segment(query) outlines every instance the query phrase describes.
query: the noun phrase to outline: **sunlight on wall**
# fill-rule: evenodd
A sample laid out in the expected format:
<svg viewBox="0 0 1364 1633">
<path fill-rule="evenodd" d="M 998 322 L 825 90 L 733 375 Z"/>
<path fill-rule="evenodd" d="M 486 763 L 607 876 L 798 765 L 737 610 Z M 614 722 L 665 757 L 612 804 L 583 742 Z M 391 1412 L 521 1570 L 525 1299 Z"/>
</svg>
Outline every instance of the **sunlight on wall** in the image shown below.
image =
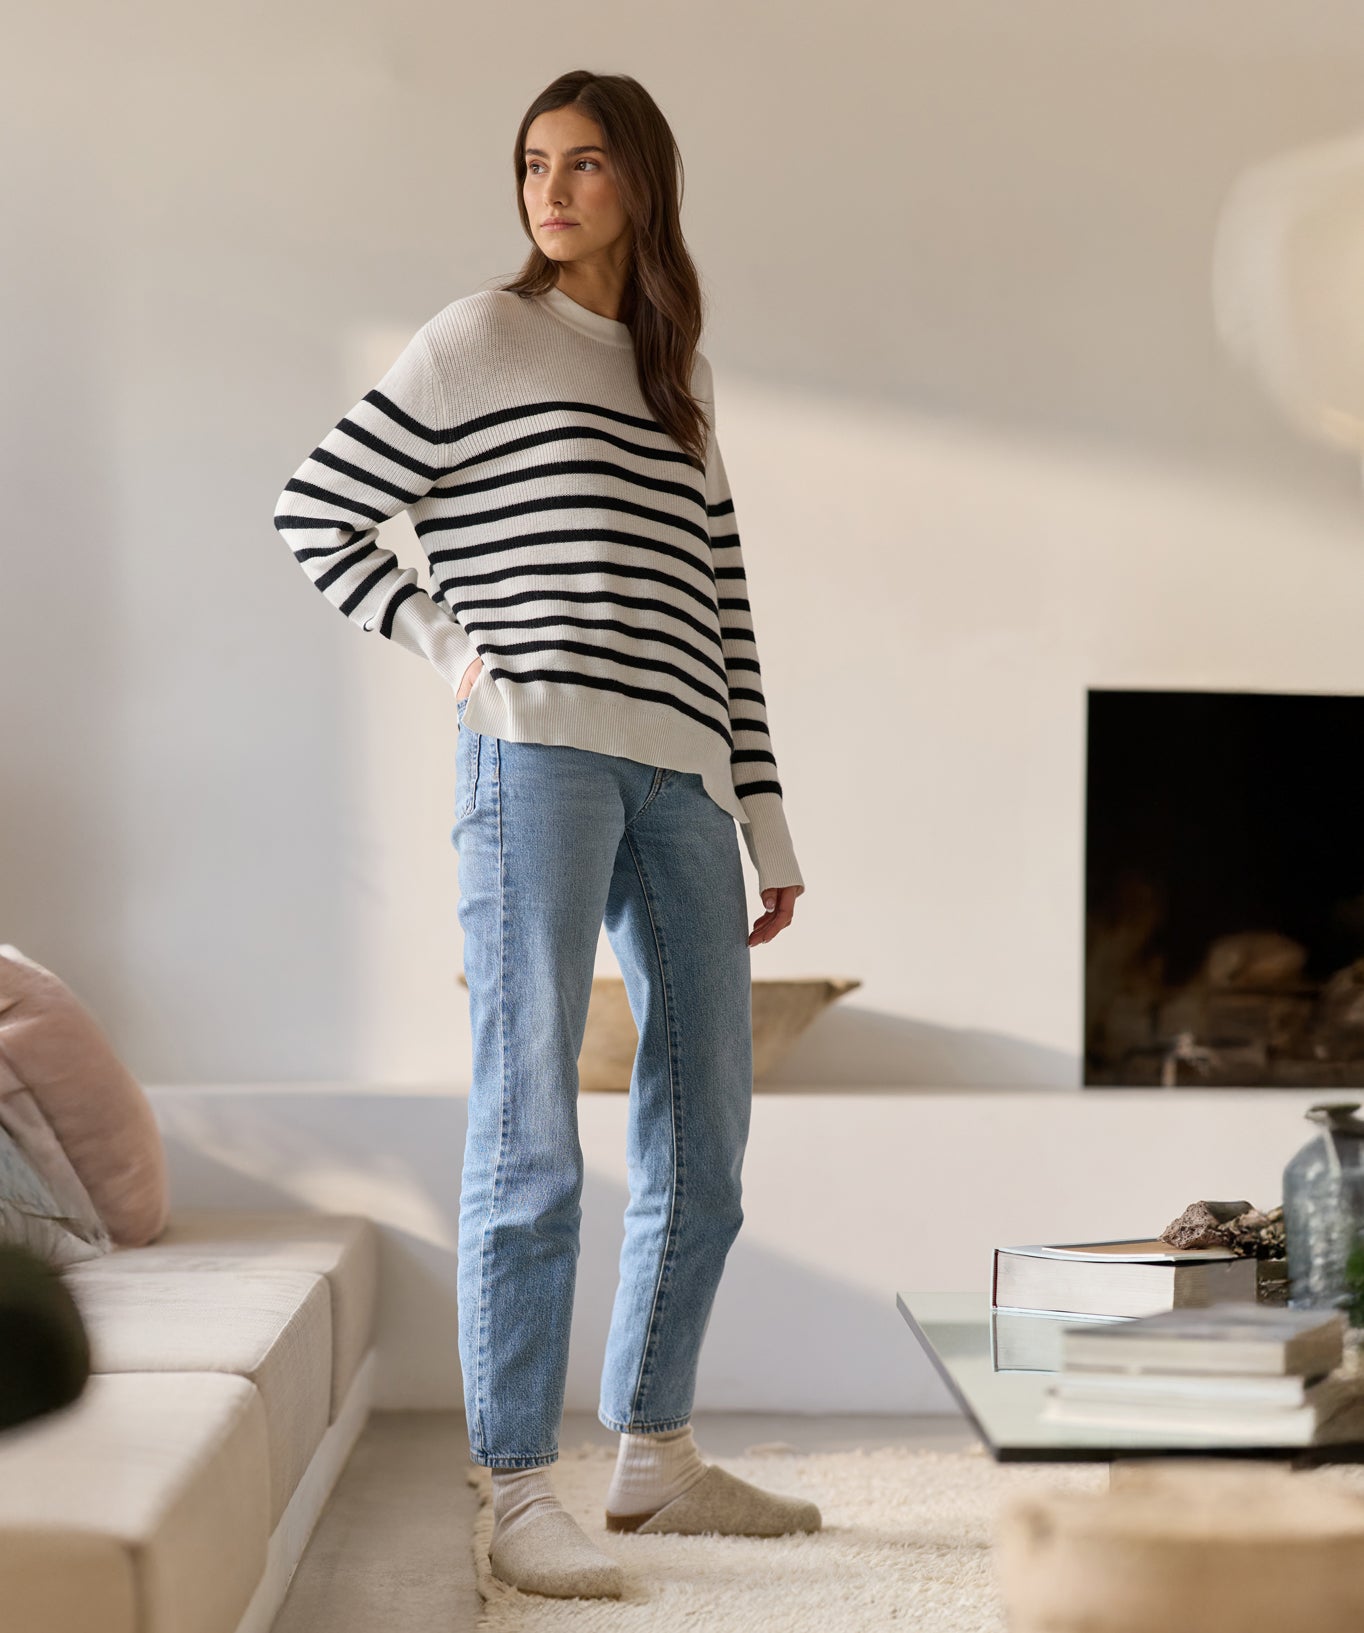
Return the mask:
<svg viewBox="0 0 1364 1633">
<path fill-rule="evenodd" d="M 778 1075 L 794 1083 L 878 1082 L 1072 1085 L 1077 1082 L 1081 1030 L 1084 708 L 1088 685 L 1354 690 L 1362 677 L 1356 611 L 1364 594 L 1364 552 L 1346 514 L 1090 447 L 984 432 L 977 426 L 783 391 L 717 370 L 718 417 L 744 546 L 775 745 L 793 832 L 809 884 L 791 931 L 754 955 L 754 975 L 859 974 L 866 984 Z M 394 1083 L 466 1082 L 469 1052 L 453 847 L 454 694 L 419 664 L 375 645 L 350 708 L 352 782 L 336 824 L 364 1010 L 352 1076 Z M 353 336 L 345 362 L 354 400 L 379 377 L 409 336 L 386 327 Z M 384 539 L 406 564 L 425 566 L 406 517 L 385 525 Z M 865 1014 L 868 1061 L 858 1060 L 858 1012 Z M 616 968 L 603 935 L 597 969 Z"/>
</svg>

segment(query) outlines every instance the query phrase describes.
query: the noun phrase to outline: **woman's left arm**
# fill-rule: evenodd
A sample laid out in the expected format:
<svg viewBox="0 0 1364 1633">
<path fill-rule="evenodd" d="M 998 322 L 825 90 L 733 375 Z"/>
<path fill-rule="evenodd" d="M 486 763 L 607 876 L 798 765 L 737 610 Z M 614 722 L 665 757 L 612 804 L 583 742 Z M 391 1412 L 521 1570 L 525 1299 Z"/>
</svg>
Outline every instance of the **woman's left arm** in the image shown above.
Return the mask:
<svg viewBox="0 0 1364 1633">
<path fill-rule="evenodd" d="M 707 512 L 727 677 L 732 738 L 731 767 L 736 794 L 747 816 L 740 828 L 758 876 L 759 892 L 768 911 L 755 922 L 749 945 L 768 941 L 790 922 L 796 898 L 805 888 L 789 832 L 768 719 L 749 590 L 732 494 L 715 432 L 713 398 L 708 364 L 704 378 L 709 420 L 706 461 Z"/>
</svg>

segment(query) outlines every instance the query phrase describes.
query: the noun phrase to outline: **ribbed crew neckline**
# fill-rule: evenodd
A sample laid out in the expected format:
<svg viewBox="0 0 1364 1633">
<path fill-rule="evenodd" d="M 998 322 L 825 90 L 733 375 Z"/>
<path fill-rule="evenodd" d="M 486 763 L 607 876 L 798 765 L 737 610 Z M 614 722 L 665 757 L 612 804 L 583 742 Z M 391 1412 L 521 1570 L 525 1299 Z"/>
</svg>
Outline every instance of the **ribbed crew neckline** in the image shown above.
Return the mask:
<svg viewBox="0 0 1364 1633">
<path fill-rule="evenodd" d="M 547 307 L 555 316 L 587 336 L 610 345 L 623 348 L 633 348 L 633 337 L 627 324 L 621 321 L 610 319 L 582 305 L 557 286 L 551 286 L 541 297 Z"/>
</svg>

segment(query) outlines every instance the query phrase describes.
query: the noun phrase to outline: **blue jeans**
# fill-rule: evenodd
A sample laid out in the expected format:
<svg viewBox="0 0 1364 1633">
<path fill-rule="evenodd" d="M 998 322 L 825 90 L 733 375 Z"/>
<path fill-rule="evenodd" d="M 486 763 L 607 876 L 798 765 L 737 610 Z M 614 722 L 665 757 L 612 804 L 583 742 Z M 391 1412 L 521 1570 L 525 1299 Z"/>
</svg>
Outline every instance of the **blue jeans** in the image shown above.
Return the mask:
<svg viewBox="0 0 1364 1633">
<path fill-rule="evenodd" d="M 555 1462 L 564 1400 L 585 1172 L 577 1119 L 578 1070 L 600 930 L 605 925 L 640 1033 L 629 1097 L 627 1151 L 630 1197 L 601 1383 L 599 1419 L 607 1428 L 635 1433 L 664 1432 L 690 1420 L 699 1352 L 729 1247 L 742 1224 L 741 1177 L 752 1096 L 751 972 L 746 900 L 735 820 L 706 794 L 700 776 L 564 745 L 515 742 L 479 734 L 461 723 L 457 736 L 455 846 L 472 1032 L 472 1072 L 459 1219 L 459 1339 L 471 1461 L 496 1468 L 526 1468 Z"/>
</svg>

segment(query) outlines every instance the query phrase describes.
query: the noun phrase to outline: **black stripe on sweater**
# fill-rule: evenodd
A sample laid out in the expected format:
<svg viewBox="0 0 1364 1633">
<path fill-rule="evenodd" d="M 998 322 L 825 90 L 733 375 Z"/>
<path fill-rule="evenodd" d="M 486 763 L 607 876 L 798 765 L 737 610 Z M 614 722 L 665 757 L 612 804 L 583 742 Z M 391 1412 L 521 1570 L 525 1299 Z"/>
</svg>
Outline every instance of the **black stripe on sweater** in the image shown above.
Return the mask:
<svg viewBox="0 0 1364 1633">
<path fill-rule="evenodd" d="M 780 796 L 782 792 L 781 783 L 775 779 L 734 785 L 736 794 L 741 799 L 760 793 L 773 793 Z"/>
<path fill-rule="evenodd" d="M 461 611 L 474 607 L 495 609 L 550 599 L 574 603 L 584 602 L 593 603 L 608 602 L 613 605 L 632 607 L 665 615 L 695 630 L 718 646 L 718 638 L 713 630 L 684 610 L 668 602 L 652 597 L 633 596 L 621 592 L 588 590 L 575 591 L 558 588 L 551 593 L 532 589 L 501 597 L 489 597 L 461 603 Z M 453 582 L 448 585 L 441 585 L 433 592 L 432 599 L 438 602 L 445 601 L 447 589 L 459 587 Z M 466 629 L 498 627 L 494 621 L 470 621 L 465 624 Z"/>
<path fill-rule="evenodd" d="M 694 486 L 636 472 L 624 465 L 606 460 L 568 459 L 518 467 L 514 470 L 456 483 L 448 488 L 433 488 L 432 495 L 437 498 L 457 498 L 465 494 L 478 493 L 533 480 L 566 475 L 586 475 L 614 477 L 626 483 L 654 492 L 670 494 L 704 507 L 704 498 Z M 703 536 L 710 540 L 708 529 Z"/>
<path fill-rule="evenodd" d="M 420 475 L 428 481 L 434 481 L 445 474 L 448 468 L 445 464 L 428 466 L 347 417 L 342 419 L 333 430 L 341 432 L 372 452 L 393 463 Z M 319 463 L 333 466 L 349 474 L 355 474 L 356 468 L 349 465 L 336 453 L 319 444 L 310 457 Z M 360 473 L 362 480 L 374 481 L 373 473 L 363 469 Z"/>
<path fill-rule="evenodd" d="M 420 586 L 413 582 L 402 586 L 396 594 L 392 596 L 386 606 L 380 622 L 376 627 L 383 636 L 391 639 L 395 615 L 398 608 L 409 596 L 420 593 Z"/>
<path fill-rule="evenodd" d="M 376 553 L 387 556 L 390 562 L 394 559 L 391 552 L 381 551 L 374 541 L 370 540 L 361 546 L 338 558 L 330 568 L 313 580 L 314 587 L 324 593 L 337 579 L 345 575 L 354 565 Z M 333 554 L 333 549 L 306 553 L 310 555 L 323 554 Z"/>
<path fill-rule="evenodd" d="M 684 547 L 644 535 L 595 527 L 547 529 L 528 534 L 519 534 L 471 545 L 427 551 L 428 559 L 433 570 L 441 563 L 463 561 L 554 543 L 618 543 L 674 559 L 693 569 L 711 584 L 710 563 Z M 645 570 L 602 561 L 601 570 L 628 576 Z M 708 606 L 713 604 L 712 595 L 707 593 L 703 598 Z"/>
<path fill-rule="evenodd" d="M 415 530 L 423 540 L 427 534 L 492 524 L 513 517 L 563 509 L 615 510 L 647 522 L 656 522 L 685 533 L 708 545 L 708 536 L 701 524 L 670 512 L 657 510 L 628 499 L 604 494 L 554 494 L 533 497 L 493 509 L 433 518 L 424 522 Z M 707 575 L 712 575 L 708 552 L 705 560 Z"/>
<path fill-rule="evenodd" d="M 347 520 L 330 517 L 313 517 L 278 515 L 275 519 L 276 528 L 282 533 L 300 529 L 322 530 L 342 533 L 348 536 L 340 542 L 344 544 L 368 529 L 360 529 Z M 338 546 L 330 546 L 325 549 L 303 549 L 290 545 L 296 558 L 301 561 L 316 555 L 329 553 Z"/>
<path fill-rule="evenodd" d="M 455 443 L 483 430 L 548 413 L 588 414 L 639 430 L 669 435 L 656 419 L 631 414 L 595 403 L 573 400 L 549 399 L 514 405 L 480 415 L 449 428 L 432 428 L 409 414 L 375 387 L 363 399 L 411 435 L 436 445 Z M 704 469 L 703 463 L 683 451 L 673 449 L 657 456 L 681 460 L 698 471 Z M 367 443 L 372 435 L 346 417 L 337 427 Z"/>
<path fill-rule="evenodd" d="M 732 747 L 732 740 L 728 730 L 711 716 L 668 693 L 629 685 L 613 678 L 580 674 L 569 670 L 553 669 L 539 669 L 517 673 L 496 666 L 485 671 L 494 678 L 524 683 L 540 680 L 581 685 L 667 705 L 711 728 Z"/>
<path fill-rule="evenodd" d="M 464 620 L 464 628 L 471 633 L 474 629 L 490 630 L 523 629 L 556 625 L 596 629 L 609 629 L 634 639 L 653 641 L 671 646 L 687 654 L 722 678 L 726 678 L 725 668 L 712 657 L 697 650 L 691 642 L 657 628 L 642 629 L 615 619 L 582 617 L 559 613 L 552 613 L 533 618 L 496 620 Z"/>
<path fill-rule="evenodd" d="M 499 657 L 541 652 L 566 652 L 591 657 L 629 667 L 669 675 L 703 696 L 711 699 L 728 714 L 728 703 L 726 695 L 693 676 L 679 666 L 661 658 L 618 650 L 607 650 L 587 643 L 564 639 L 551 639 L 537 642 L 497 643 L 496 652 Z"/>
<path fill-rule="evenodd" d="M 379 566 L 352 591 L 340 604 L 341 611 L 348 617 L 361 605 L 374 588 L 396 573 L 400 576 L 401 570 L 391 553 L 372 546 L 363 551 L 364 556 L 377 555 L 383 558 Z M 317 581 L 318 587 L 322 587 L 321 581 Z M 329 579 L 333 574 L 323 575 Z"/>
<path fill-rule="evenodd" d="M 456 442 L 485 429 L 552 412 L 585 413 L 638 429 L 668 435 L 658 421 L 609 408 L 595 403 L 571 400 L 548 399 L 525 404 L 514 405 L 478 416 L 434 435 L 434 439 L 444 443 Z M 692 461 L 695 467 L 700 468 L 698 462 Z"/>
<path fill-rule="evenodd" d="M 496 444 L 450 466 L 448 471 L 452 475 L 487 461 L 516 454 L 554 442 L 583 438 L 600 441 L 641 458 L 668 463 L 683 464 L 696 470 L 696 462 L 685 453 L 675 448 L 654 448 L 628 440 L 596 426 L 574 424 L 561 427 L 553 427 Z"/>
<path fill-rule="evenodd" d="M 336 505 L 377 524 L 387 520 L 395 512 L 390 509 L 377 509 L 361 500 L 354 500 L 333 492 L 331 488 L 320 488 L 300 477 L 290 477 L 283 487 L 285 493 L 304 493 L 312 500 L 322 500 L 329 505 Z M 336 526 L 323 518 L 321 523 L 313 516 L 287 516 L 281 512 L 274 520 L 274 525 L 282 532 L 288 527 L 325 527 Z M 370 488 L 379 488 L 405 505 L 413 505 L 421 496 L 385 482 L 376 482 L 366 479 Z"/>
<path fill-rule="evenodd" d="M 710 594 L 666 572 L 642 566 L 632 566 L 628 571 L 613 563 L 590 560 L 570 562 L 511 565 L 483 573 L 464 575 L 458 580 L 441 583 L 442 591 L 462 591 L 475 585 L 500 583 L 514 577 L 557 577 L 581 574 L 591 574 L 657 582 L 676 590 L 708 608 L 714 606 Z M 456 603 L 447 599 L 447 603 L 457 614 L 480 602 L 465 600 Z M 555 589 L 542 592 L 545 598 L 556 598 L 561 593 Z M 600 593 L 602 599 L 620 599 L 604 591 Z"/>
</svg>

